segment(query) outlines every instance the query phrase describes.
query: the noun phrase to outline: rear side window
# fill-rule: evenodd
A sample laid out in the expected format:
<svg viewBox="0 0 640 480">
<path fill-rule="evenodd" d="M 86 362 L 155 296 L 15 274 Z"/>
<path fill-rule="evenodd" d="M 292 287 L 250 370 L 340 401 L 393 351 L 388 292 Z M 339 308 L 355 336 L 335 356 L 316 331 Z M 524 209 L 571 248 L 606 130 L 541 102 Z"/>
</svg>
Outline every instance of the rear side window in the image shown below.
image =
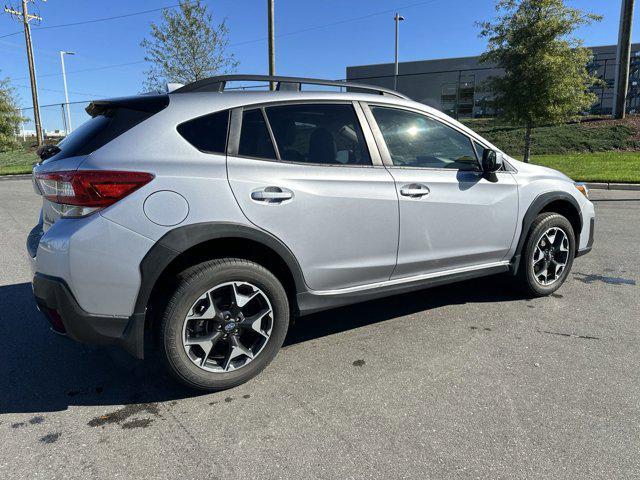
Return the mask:
<svg viewBox="0 0 640 480">
<path fill-rule="evenodd" d="M 271 139 L 262 111 L 258 109 L 243 111 L 241 132 L 238 153 L 241 156 L 255 157 L 269 159 L 277 159 Z"/>
<path fill-rule="evenodd" d="M 229 117 L 229 112 L 228 110 L 199 117 L 181 124 L 176 128 L 182 137 L 199 150 L 208 153 L 219 153 L 224 154 L 226 151 L 226 147 Z"/>
<path fill-rule="evenodd" d="M 281 159 L 285 161 L 319 164 L 350 165 L 372 165 L 368 149 L 353 106 L 349 104 L 298 104 L 269 107 L 265 110 L 276 140 Z"/>
</svg>

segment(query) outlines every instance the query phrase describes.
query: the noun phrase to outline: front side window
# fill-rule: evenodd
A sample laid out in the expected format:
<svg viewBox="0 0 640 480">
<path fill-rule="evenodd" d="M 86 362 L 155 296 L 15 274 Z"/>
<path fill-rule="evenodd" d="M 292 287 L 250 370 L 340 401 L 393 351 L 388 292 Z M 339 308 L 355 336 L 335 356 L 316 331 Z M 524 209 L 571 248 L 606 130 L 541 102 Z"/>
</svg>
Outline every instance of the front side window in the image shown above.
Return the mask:
<svg viewBox="0 0 640 480">
<path fill-rule="evenodd" d="M 467 136 L 436 120 L 414 112 L 398 109 L 373 106 L 371 109 L 385 141 L 394 166 L 426 168 L 444 168 L 462 170 L 479 170 L 479 166 L 475 152 L 471 142 Z"/>
<path fill-rule="evenodd" d="M 349 104 L 298 104 L 291 105 L 267 107 L 265 111 L 274 134 L 281 160 L 286 161 L 319 164 L 352 165 L 371 165 L 371 159 L 353 106 Z"/>
</svg>

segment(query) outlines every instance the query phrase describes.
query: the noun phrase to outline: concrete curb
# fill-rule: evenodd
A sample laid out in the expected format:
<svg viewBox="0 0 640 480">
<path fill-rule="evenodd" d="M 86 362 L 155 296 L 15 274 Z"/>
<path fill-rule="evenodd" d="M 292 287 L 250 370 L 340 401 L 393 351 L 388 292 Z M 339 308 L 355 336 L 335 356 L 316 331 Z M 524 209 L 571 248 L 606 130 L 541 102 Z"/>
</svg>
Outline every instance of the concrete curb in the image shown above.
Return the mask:
<svg viewBox="0 0 640 480">
<path fill-rule="evenodd" d="M 596 183 L 584 182 L 590 190 L 591 189 L 618 190 L 625 190 L 640 191 L 640 184 L 620 183 Z"/>
<path fill-rule="evenodd" d="M 8 175 L 0 175 L 0 181 L 19 180 L 31 179 L 33 175 L 29 174 L 10 174 Z"/>
</svg>

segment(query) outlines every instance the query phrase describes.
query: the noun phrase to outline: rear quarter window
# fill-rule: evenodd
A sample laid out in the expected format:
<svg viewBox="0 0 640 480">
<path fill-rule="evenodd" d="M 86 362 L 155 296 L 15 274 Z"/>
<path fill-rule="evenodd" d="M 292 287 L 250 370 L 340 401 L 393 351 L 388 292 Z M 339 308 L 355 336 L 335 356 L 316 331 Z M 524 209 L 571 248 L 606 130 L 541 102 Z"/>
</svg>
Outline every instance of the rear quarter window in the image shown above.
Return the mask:
<svg viewBox="0 0 640 480">
<path fill-rule="evenodd" d="M 199 150 L 206 153 L 219 153 L 224 154 L 226 150 L 227 137 L 230 111 L 226 111 L 218 112 L 193 119 L 178 125 L 177 129 L 179 134 L 192 145 Z"/>
</svg>

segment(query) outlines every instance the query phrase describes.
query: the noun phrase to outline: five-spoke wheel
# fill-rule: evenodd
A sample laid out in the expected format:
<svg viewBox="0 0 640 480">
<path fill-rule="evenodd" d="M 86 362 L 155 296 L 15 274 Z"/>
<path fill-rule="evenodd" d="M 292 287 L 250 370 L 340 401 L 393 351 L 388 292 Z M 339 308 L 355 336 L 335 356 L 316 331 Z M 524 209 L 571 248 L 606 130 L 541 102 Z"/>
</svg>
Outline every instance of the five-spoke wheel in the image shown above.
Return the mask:
<svg viewBox="0 0 640 480">
<path fill-rule="evenodd" d="M 273 325 L 273 310 L 266 294 L 258 287 L 248 282 L 227 282 L 209 289 L 192 305 L 185 319 L 183 329 L 183 343 L 186 353 L 194 364 L 209 372 L 225 372 L 238 369 L 248 364 L 262 351 L 270 336 Z"/>
<path fill-rule="evenodd" d="M 527 293 L 536 296 L 550 295 L 561 286 L 569 273 L 572 265 L 575 249 L 575 239 L 574 228 L 567 218 L 554 212 L 545 212 L 538 215 L 532 223 L 527 236 L 522 253 L 521 262 L 518 272 L 520 283 Z"/>
<path fill-rule="evenodd" d="M 538 240 L 532 260 L 532 264 L 536 280 L 542 285 L 547 286 L 557 281 L 566 267 L 569 257 L 569 241 L 566 232 L 561 228 L 557 227 L 553 227 L 546 230 Z"/>
<path fill-rule="evenodd" d="M 289 324 L 290 309 L 287 295 L 280 281 L 266 268 L 250 260 L 231 258 L 223 258 L 204 262 L 189 268 L 178 274 L 176 287 L 168 299 L 158 327 L 160 351 L 171 373 L 181 382 L 191 387 L 207 390 L 219 390 L 229 388 L 245 382 L 256 375 L 270 363 L 283 343 Z"/>
</svg>

